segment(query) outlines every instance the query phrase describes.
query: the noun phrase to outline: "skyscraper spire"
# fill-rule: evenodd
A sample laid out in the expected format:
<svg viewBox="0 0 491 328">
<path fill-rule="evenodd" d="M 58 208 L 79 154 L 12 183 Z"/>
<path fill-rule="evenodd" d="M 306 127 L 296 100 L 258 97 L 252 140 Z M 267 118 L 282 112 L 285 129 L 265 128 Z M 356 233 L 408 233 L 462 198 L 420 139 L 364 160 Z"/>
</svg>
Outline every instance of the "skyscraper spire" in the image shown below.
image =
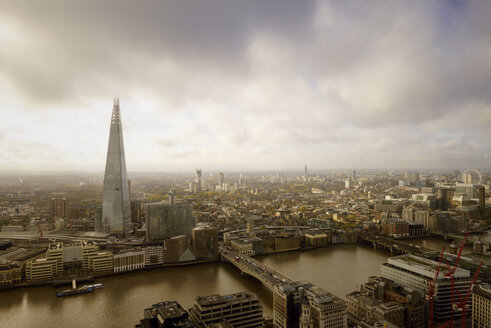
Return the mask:
<svg viewBox="0 0 491 328">
<path fill-rule="evenodd" d="M 112 113 L 109 139 L 103 189 L 102 220 L 102 225 L 101 229 L 104 231 L 120 237 L 125 237 L 130 228 L 130 204 L 124 147 L 121 120 L 120 115 L 119 98 L 115 98 Z"/>
</svg>

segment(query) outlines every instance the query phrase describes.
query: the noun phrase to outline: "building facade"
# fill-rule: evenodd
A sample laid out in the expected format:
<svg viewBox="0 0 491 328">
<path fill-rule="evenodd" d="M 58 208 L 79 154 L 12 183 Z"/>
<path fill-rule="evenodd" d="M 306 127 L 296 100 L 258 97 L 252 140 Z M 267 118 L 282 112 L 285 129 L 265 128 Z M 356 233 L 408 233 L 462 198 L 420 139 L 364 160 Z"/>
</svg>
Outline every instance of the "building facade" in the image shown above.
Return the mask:
<svg viewBox="0 0 491 328">
<path fill-rule="evenodd" d="M 255 294 L 248 292 L 240 292 L 238 293 L 223 296 L 219 295 L 212 295 L 204 297 L 197 297 L 194 305 L 189 311 L 191 319 L 197 327 L 205 328 L 211 325 L 225 320 L 234 328 L 258 328 L 263 327 L 263 308 Z"/>
<path fill-rule="evenodd" d="M 474 287 L 472 295 L 472 328 L 478 328 L 491 327 L 491 289 L 489 285 L 485 284 L 481 284 Z"/>
<path fill-rule="evenodd" d="M 148 204 L 146 212 L 147 228 L 146 235 L 148 240 L 162 240 L 181 235 L 186 235 L 190 236 L 192 230 L 195 225 L 195 219 L 192 212 L 192 205 L 188 204 L 174 204 L 158 203 L 156 204 Z"/>
</svg>

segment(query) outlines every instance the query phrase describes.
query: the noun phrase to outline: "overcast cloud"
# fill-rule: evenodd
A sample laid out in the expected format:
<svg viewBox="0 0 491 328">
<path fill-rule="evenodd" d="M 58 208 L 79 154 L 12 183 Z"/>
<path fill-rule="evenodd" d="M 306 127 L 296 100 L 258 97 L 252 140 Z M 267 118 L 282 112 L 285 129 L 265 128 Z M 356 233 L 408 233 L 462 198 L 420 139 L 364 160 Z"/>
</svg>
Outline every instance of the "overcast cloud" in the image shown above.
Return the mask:
<svg viewBox="0 0 491 328">
<path fill-rule="evenodd" d="M 0 1 L 0 170 L 104 170 L 113 97 L 120 97 L 128 171 L 185 171 L 200 167 L 206 170 L 302 169 L 304 163 L 313 168 L 490 168 L 491 151 L 491 1 L 381 1 L 238 0 L 176 1 Z"/>
</svg>

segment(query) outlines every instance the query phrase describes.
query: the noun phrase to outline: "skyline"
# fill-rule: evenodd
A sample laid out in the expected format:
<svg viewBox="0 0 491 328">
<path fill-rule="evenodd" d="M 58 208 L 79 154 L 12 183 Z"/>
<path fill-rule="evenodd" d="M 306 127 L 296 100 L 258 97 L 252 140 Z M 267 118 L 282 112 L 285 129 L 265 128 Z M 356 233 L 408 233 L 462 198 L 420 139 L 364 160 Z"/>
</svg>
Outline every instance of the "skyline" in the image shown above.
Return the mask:
<svg viewBox="0 0 491 328">
<path fill-rule="evenodd" d="M 424 1 L 387 3 L 383 2 L 285 1 L 258 2 L 217 1 L 205 5 L 170 2 L 151 2 L 147 7 L 130 2 L 105 3 L 9 2 L 0 4 L 0 112 L 3 124 L 0 130 L 0 171 L 103 171 L 110 123 L 109 116 L 113 98 L 120 96 L 125 137 L 128 172 L 194 172 L 196 167 L 208 172 L 301 170 L 306 162 L 309 169 L 415 169 L 490 168 L 491 150 L 491 93 L 490 21 L 491 3 L 482 1 L 428 3 Z"/>
</svg>

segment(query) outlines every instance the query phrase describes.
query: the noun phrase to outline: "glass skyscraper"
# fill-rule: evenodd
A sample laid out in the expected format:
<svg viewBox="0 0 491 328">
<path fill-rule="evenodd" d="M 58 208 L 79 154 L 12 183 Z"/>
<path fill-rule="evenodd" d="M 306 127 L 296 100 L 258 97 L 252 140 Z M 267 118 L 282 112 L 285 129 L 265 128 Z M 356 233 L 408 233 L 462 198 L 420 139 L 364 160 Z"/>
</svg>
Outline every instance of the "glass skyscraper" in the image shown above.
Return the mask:
<svg viewBox="0 0 491 328">
<path fill-rule="evenodd" d="M 111 121 L 109 140 L 103 187 L 102 218 L 101 227 L 102 231 L 108 232 L 119 237 L 125 237 L 130 229 L 130 221 L 131 217 L 130 208 L 130 199 L 129 195 L 127 174 L 120 112 L 119 100 L 117 97 L 114 102 Z"/>
</svg>

